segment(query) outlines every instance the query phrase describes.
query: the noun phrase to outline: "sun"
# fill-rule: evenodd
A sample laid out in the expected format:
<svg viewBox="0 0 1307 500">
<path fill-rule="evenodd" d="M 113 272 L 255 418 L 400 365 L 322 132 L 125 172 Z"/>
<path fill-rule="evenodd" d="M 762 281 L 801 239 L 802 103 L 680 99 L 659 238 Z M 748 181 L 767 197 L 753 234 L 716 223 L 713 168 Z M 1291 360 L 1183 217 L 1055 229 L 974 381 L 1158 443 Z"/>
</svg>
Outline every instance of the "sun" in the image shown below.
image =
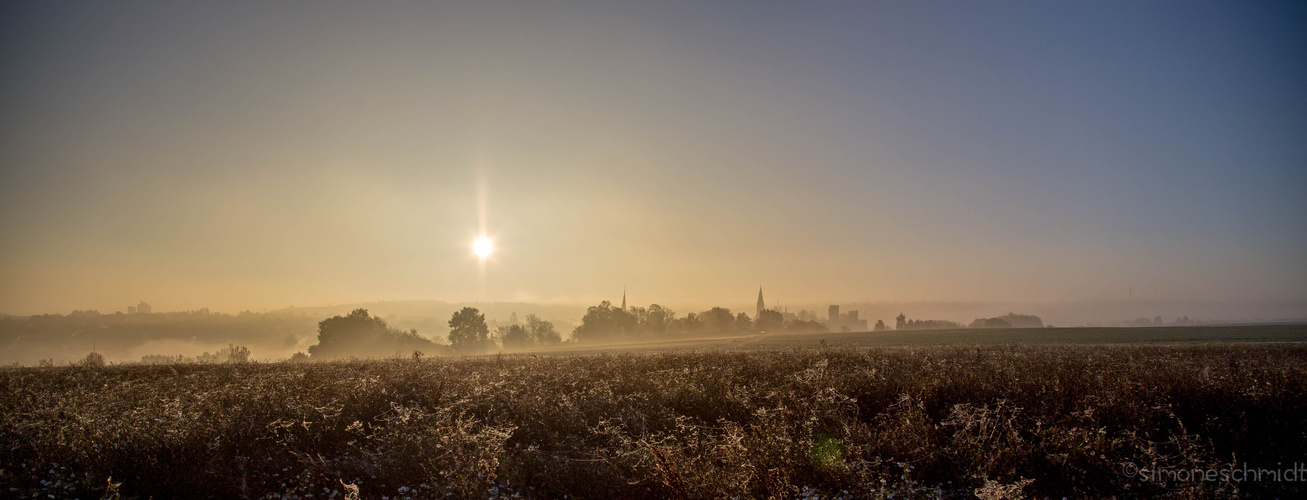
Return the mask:
<svg viewBox="0 0 1307 500">
<path fill-rule="evenodd" d="M 487 258 L 492 252 L 494 248 L 493 241 L 484 235 L 477 238 L 472 244 L 473 251 L 477 256 L 483 259 Z"/>
</svg>

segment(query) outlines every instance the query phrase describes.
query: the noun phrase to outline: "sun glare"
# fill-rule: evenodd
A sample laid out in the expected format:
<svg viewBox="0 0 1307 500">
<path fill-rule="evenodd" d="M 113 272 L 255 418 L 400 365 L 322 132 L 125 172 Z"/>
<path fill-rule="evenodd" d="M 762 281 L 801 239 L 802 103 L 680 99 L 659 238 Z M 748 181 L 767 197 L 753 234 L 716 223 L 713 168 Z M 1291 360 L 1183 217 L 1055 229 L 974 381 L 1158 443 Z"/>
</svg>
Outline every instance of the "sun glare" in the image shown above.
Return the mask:
<svg viewBox="0 0 1307 500">
<path fill-rule="evenodd" d="M 479 236 L 473 243 L 473 250 L 476 255 L 485 260 L 493 250 L 494 248 L 493 242 L 486 236 Z"/>
</svg>

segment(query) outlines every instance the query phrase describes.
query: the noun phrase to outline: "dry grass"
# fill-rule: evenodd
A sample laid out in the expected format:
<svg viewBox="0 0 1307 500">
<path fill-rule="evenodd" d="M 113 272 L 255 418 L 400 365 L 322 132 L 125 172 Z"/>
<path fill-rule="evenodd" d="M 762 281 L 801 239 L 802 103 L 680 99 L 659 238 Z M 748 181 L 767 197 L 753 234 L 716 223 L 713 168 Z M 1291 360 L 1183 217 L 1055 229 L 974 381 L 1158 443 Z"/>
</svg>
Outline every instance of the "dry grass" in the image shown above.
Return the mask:
<svg viewBox="0 0 1307 500">
<path fill-rule="evenodd" d="M 355 491 L 363 498 L 496 497 L 586 498 L 849 497 L 1150 497 L 1301 496 L 1301 483 L 1144 482 L 1121 473 L 1125 461 L 1144 467 L 1219 467 L 1233 463 L 1266 468 L 1303 460 L 1307 446 L 1307 346 L 1248 344 L 1186 347 L 938 347 L 879 349 L 847 348 L 729 352 L 534 356 L 336 363 L 25 368 L 0 370 L 0 495 L 99 498 L 111 489 L 127 498 L 343 498 Z"/>
</svg>

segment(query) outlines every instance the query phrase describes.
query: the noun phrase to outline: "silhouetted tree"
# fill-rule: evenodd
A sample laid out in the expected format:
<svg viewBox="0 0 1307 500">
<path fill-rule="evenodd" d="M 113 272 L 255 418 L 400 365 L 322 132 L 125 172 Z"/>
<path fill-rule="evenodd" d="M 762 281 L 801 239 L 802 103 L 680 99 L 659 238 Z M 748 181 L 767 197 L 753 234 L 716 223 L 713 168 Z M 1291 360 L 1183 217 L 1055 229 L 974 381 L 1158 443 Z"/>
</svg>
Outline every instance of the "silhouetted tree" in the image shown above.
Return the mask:
<svg viewBox="0 0 1307 500">
<path fill-rule="evenodd" d="M 874 331 L 884 331 L 888 330 L 888 326 L 881 320 L 878 319 L 874 326 Z"/>
<path fill-rule="evenodd" d="M 748 315 L 743 312 L 739 312 L 735 319 L 735 329 L 742 331 L 747 331 L 751 329 L 752 325 L 752 321 Z"/>
<path fill-rule="evenodd" d="M 406 332 L 391 329 L 382 318 L 370 316 L 367 310 L 359 308 L 344 316 L 335 316 L 319 322 L 318 344 L 308 347 L 309 356 L 317 358 L 327 358 L 351 356 L 363 357 L 396 355 L 418 349 L 432 351 L 437 350 L 437 346 L 429 340 L 418 335 L 415 329 Z M 232 346 L 222 361 L 240 357 L 240 353 L 235 352 L 236 347 Z M 243 354 L 248 358 L 248 350 Z"/>
<path fill-rule="evenodd" d="M 688 313 L 685 317 L 679 318 L 674 318 L 669 322 L 668 331 L 670 333 L 680 335 L 692 335 L 700 333 L 704 330 L 704 325 L 699 315 L 695 313 Z"/>
<path fill-rule="evenodd" d="M 513 324 L 506 327 L 501 327 L 500 341 L 505 349 L 522 349 L 530 346 L 535 343 L 526 328 L 521 325 Z"/>
<path fill-rule="evenodd" d="M 670 322 L 675 318 L 675 313 L 671 310 L 657 304 L 651 304 L 646 311 L 642 309 L 639 319 L 639 327 L 642 332 L 650 335 L 661 336 L 667 334 Z"/>
<path fill-rule="evenodd" d="M 780 331 L 783 326 L 784 320 L 783 316 L 780 312 L 772 310 L 765 309 L 758 313 L 753 325 L 753 330 L 761 332 L 775 332 Z"/>
<path fill-rule="evenodd" d="M 344 316 L 335 316 L 319 322 L 318 344 L 308 347 L 308 354 L 313 357 L 333 357 L 354 354 L 372 347 L 387 328 L 386 324 L 381 318 L 371 317 L 366 309 L 359 308 Z"/>
<path fill-rule="evenodd" d="M 896 330 L 900 330 L 905 328 L 906 322 L 906 316 L 902 313 L 896 317 Z"/>
<path fill-rule="evenodd" d="M 575 328 L 572 339 L 579 341 L 595 341 L 621 337 L 632 334 L 636 331 L 637 322 L 636 318 L 623 309 L 613 307 L 610 301 L 602 301 L 599 305 L 589 307 L 582 319 L 582 324 Z"/>
<path fill-rule="evenodd" d="M 715 332 L 728 332 L 734 330 L 734 318 L 729 309 L 719 307 L 715 307 L 707 311 L 700 315 L 700 319 L 708 331 Z"/>
<path fill-rule="evenodd" d="M 526 317 L 526 327 L 529 335 L 534 342 L 541 345 L 549 345 L 558 344 L 561 340 L 560 335 L 556 332 L 552 322 L 542 320 L 537 316 L 529 313 Z"/>
<path fill-rule="evenodd" d="M 448 336 L 449 341 L 455 350 L 463 352 L 480 352 L 489 349 L 491 343 L 488 337 L 489 331 L 484 315 L 477 309 L 472 307 L 465 307 L 454 313 L 448 323 L 451 330 Z"/>
</svg>

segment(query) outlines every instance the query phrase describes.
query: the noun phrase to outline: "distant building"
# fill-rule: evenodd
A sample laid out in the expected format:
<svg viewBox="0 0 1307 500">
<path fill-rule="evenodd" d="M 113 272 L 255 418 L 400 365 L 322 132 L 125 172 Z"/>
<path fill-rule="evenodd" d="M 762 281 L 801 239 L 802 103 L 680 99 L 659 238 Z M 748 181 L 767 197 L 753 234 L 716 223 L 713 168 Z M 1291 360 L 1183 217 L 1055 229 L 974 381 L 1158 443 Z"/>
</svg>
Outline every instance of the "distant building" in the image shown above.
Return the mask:
<svg viewBox="0 0 1307 500">
<path fill-rule="evenodd" d="M 851 331 L 868 331 L 868 322 L 864 319 L 860 319 L 859 311 L 850 311 L 846 314 L 840 314 L 838 305 L 831 305 L 828 309 L 828 319 L 825 325 L 832 331 L 839 331 L 847 327 Z"/>
<path fill-rule="evenodd" d="M 147 303 L 141 301 L 135 308 L 136 313 L 143 314 L 150 314 L 152 311 L 152 307 Z M 129 307 L 129 314 L 132 309 L 133 308 Z"/>
<path fill-rule="evenodd" d="M 765 304 L 762 289 L 760 285 L 757 302 L 757 307 L 756 312 L 755 319 L 759 317 L 765 308 Z"/>
</svg>

